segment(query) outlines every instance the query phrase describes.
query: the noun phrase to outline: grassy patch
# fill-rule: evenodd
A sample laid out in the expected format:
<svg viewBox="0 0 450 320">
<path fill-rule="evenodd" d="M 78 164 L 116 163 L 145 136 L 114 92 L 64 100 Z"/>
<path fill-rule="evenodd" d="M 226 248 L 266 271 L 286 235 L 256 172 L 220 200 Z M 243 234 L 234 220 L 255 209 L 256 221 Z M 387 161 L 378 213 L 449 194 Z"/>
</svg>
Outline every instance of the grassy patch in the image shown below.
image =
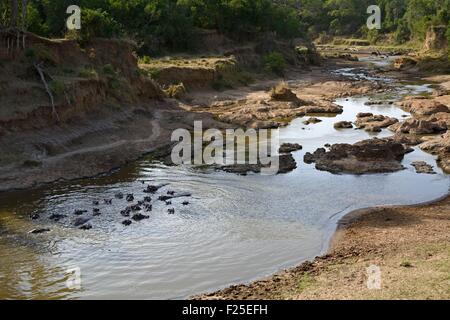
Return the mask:
<svg viewBox="0 0 450 320">
<path fill-rule="evenodd" d="M 316 282 L 314 278 L 311 274 L 307 273 L 305 273 L 298 279 L 297 288 L 299 292 L 302 292 L 313 285 Z"/>
<path fill-rule="evenodd" d="M 284 72 L 286 67 L 286 62 L 282 54 L 278 52 L 272 52 L 272 53 L 265 55 L 262 59 L 262 63 L 263 67 L 266 72 L 273 73 L 279 75 L 283 75 Z"/>
<path fill-rule="evenodd" d="M 57 97 L 59 97 L 63 95 L 65 90 L 65 83 L 59 80 L 53 80 L 49 83 L 49 87 L 52 93 Z"/>
<path fill-rule="evenodd" d="M 116 74 L 116 72 L 114 68 L 111 64 L 107 64 L 103 66 L 102 70 L 103 74 L 111 76 L 115 76 Z"/>
<path fill-rule="evenodd" d="M 96 70 L 92 68 L 85 68 L 79 71 L 79 76 L 83 78 L 92 79 L 97 79 L 99 78 L 98 74 Z"/>
<path fill-rule="evenodd" d="M 141 64 L 150 64 L 152 61 L 152 59 L 148 56 L 145 55 L 145 56 L 139 58 L 138 63 Z"/>
<path fill-rule="evenodd" d="M 180 99 L 184 97 L 186 95 L 187 91 L 183 83 L 182 83 L 175 85 L 171 85 L 166 89 L 164 91 L 167 95 L 167 96 L 171 98 Z"/>
</svg>

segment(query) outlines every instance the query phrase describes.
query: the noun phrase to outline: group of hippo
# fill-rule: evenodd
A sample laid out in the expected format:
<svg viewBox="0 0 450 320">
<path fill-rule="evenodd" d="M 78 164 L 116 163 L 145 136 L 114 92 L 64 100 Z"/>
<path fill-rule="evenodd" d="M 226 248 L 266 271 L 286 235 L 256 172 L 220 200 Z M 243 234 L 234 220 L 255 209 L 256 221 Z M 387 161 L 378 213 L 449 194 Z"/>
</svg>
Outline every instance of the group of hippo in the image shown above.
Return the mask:
<svg viewBox="0 0 450 320">
<path fill-rule="evenodd" d="M 130 226 L 134 221 L 136 222 L 151 218 L 148 214 L 144 214 L 152 211 L 153 208 L 151 195 L 155 195 L 159 190 L 168 184 L 162 184 L 160 185 L 149 185 L 142 191 L 147 195 L 141 200 L 134 203 L 135 199 L 135 195 L 131 193 L 125 195 L 121 192 L 116 193 L 114 197 L 119 200 L 125 199 L 125 200 L 129 205 L 119 212 L 126 219 L 121 222 L 125 226 Z M 93 203 L 92 216 L 86 216 L 89 210 L 79 209 L 75 210 L 73 214 L 78 217 L 73 221 L 73 226 L 83 230 L 93 229 L 90 221 L 93 217 L 101 215 L 100 204 L 100 200 L 94 200 Z M 158 200 L 164 202 L 168 206 L 172 205 L 172 198 L 190 197 L 191 193 L 178 193 L 174 191 L 167 191 L 167 193 L 158 197 Z M 49 216 L 49 219 L 56 222 L 67 217 L 66 215 L 54 213 Z M 38 234 L 50 231 L 50 230 L 46 228 L 44 229 L 34 229 L 29 233 Z M 108 205 L 112 205 L 113 199 L 104 199 L 103 204 Z M 175 214 L 175 208 L 168 208 L 167 210 L 168 214 Z M 32 220 L 39 219 L 39 214 L 34 214 L 30 216 Z M 190 204 L 189 201 L 183 201 L 181 205 L 186 206 Z M 145 181 L 142 182 L 144 185 Z"/>
</svg>

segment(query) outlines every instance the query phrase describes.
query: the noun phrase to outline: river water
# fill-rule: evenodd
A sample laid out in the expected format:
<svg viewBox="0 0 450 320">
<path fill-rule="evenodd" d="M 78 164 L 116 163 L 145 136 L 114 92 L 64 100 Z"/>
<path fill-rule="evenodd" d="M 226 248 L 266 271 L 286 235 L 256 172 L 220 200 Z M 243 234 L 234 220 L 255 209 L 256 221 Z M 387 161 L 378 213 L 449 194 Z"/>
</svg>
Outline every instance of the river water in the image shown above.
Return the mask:
<svg viewBox="0 0 450 320">
<path fill-rule="evenodd" d="M 320 255 L 326 251 L 339 219 L 352 210 L 376 205 L 413 204 L 435 199 L 447 194 L 450 184 L 449 178 L 437 167 L 437 175 L 416 174 L 410 163 L 421 159 L 436 166 L 434 157 L 419 150 L 407 155 L 402 163 L 407 169 L 396 173 L 364 175 L 336 175 L 315 170 L 313 165 L 305 165 L 302 160 L 305 152 L 313 151 L 327 143 L 352 143 L 374 136 L 361 130 L 334 130 L 333 123 L 344 120 L 354 121 L 357 112 L 371 112 L 399 118 L 408 114 L 390 104 L 369 106 L 363 105 L 370 97 L 355 97 L 336 101 L 344 107 L 344 113 L 336 117 L 321 117 L 323 122 L 307 126 L 303 124 L 304 119 L 296 119 L 288 126 L 280 131 L 281 142 L 297 142 L 303 146 L 303 150 L 293 153 L 299 168 L 288 174 L 273 176 L 250 175 L 242 176 L 222 172 L 204 171 L 187 167 L 167 167 L 144 158 L 110 175 L 67 183 L 56 183 L 39 189 L 0 194 L 0 298 L 85 299 L 180 299 L 234 284 L 254 280 Z M 116 192 L 133 193 L 138 200 L 144 197 L 142 181 L 149 181 L 153 184 L 170 183 L 159 192 L 170 190 L 193 193 L 188 206 L 182 206 L 183 198 L 173 200 L 174 215 L 167 215 L 167 204 L 155 200 L 150 219 L 126 227 L 121 224 L 124 218 L 118 213 L 127 205 L 125 200 L 113 199 L 112 205 L 99 204 L 102 214 L 90 220 L 93 230 L 85 231 L 70 227 L 75 209 L 92 209 L 92 201 L 113 198 Z M 394 93 L 371 97 L 375 99 L 397 99 L 404 94 L 431 92 L 430 86 L 404 83 L 399 83 Z M 81 274 L 80 288 L 68 287 L 66 281 L 70 278 L 68 270 L 78 267 Z M 69 217 L 56 223 L 47 219 L 53 213 L 65 214 Z M 50 232 L 39 235 L 28 234 L 31 229 L 50 227 Z M 41 219 L 33 221 L 28 216 L 38 213 Z M 391 135 L 385 130 L 375 136 L 381 137 Z M 353 76 L 351 69 L 338 71 Z"/>
</svg>

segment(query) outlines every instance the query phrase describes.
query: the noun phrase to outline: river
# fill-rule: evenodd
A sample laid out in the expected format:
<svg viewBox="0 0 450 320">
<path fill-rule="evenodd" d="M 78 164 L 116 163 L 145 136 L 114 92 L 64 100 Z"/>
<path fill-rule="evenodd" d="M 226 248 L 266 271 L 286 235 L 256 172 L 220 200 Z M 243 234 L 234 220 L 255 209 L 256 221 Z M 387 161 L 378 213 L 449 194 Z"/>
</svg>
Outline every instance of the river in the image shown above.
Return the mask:
<svg viewBox="0 0 450 320">
<path fill-rule="evenodd" d="M 406 155 L 403 164 L 407 169 L 396 173 L 364 175 L 336 175 L 315 170 L 314 165 L 305 165 L 302 160 L 305 152 L 313 151 L 327 143 L 353 143 L 375 135 L 361 130 L 334 130 L 333 123 L 344 120 L 354 121 L 357 112 L 372 112 L 402 119 L 407 113 L 390 104 L 366 106 L 368 99 L 398 99 L 401 95 L 431 92 L 430 85 L 398 82 L 395 91 L 390 93 L 336 100 L 344 109 L 344 113 L 335 117 L 321 117 L 322 123 L 305 126 L 301 117 L 280 130 L 281 142 L 299 142 L 304 150 L 293 153 L 299 168 L 290 173 L 274 176 L 263 176 L 256 174 L 245 176 L 187 167 L 169 167 L 156 163 L 147 157 L 108 175 L 71 182 L 56 183 L 37 189 L 0 194 L 0 298 L 69 299 L 180 299 L 238 283 L 251 281 L 292 266 L 326 252 L 339 219 L 352 210 L 376 205 L 413 204 L 432 200 L 447 194 L 450 184 L 449 178 L 437 167 L 437 175 L 416 174 L 410 162 L 420 160 L 436 165 L 435 158 L 415 147 L 415 152 Z M 127 205 L 126 200 L 114 199 L 116 192 L 133 193 L 138 200 L 144 197 L 142 181 L 149 181 L 153 184 L 168 183 L 160 192 L 171 190 L 193 193 L 188 206 L 182 205 L 184 198 L 174 199 L 171 206 L 176 210 L 174 215 L 167 215 L 167 204 L 154 200 L 150 219 L 135 223 L 127 227 L 121 224 L 124 218 L 118 213 Z M 94 200 L 100 200 L 101 214 L 90 221 L 94 229 L 84 231 L 70 226 L 75 209 L 91 209 Z M 67 288 L 66 281 L 69 277 L 67 270 L 78 267 L 81 273 L 81 288 Z M 29 234 L 30 229 L 50 227 L 50 232 L 38 235 Z M 70 216 L 56 223 L 47 218 L 54 213 Z M 356 76 L 352 69 L 337 71 L 350 76 Z M 112 205 L 103 204 L 102 199 L 113 198 Z M 388 130 L 383 130 L 377 137 L 392 135 Z M 42 219 L 30 220 L 30 214 L 39 214 Z"/>
</svg>

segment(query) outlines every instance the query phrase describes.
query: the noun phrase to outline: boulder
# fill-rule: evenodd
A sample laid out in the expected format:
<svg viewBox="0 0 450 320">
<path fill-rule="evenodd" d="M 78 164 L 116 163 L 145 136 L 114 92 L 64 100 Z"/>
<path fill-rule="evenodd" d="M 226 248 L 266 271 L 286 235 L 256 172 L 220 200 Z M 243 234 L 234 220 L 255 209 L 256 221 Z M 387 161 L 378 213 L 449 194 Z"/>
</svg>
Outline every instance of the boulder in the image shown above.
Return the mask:
<svg viewBox="0 0 450 320">
<path fill-rule="evenodd" d="M 270 96 L 271 96 L 272 100 L 278 101 L 291 102 L 295 103 L 297 105 L 301 105 L 302 101 L 298 98 L 296 94 L 292 92 L 292 91 L 288 86 L 288 85 L 284 83 L 280 83 L 280 84 L 273 88 L 272 88 Z"/>
<path fill-rule="evenodd" d="M 381 115 L 375 115 L 368 113 L 366 114 L 362 113 L 357 115 L 357 119 L 355 124 L 358 129 L 363 129 L 369 132 L 381 132 L 382 128 L 386 128 L 398 122 L 398 119 L 385 116 Z"/>
<path fill-rule="evenodd" d="M 323 121 L 315 117 L 312 117 L 307 120 L 303 122 L 306 125 L 312 124 L 316 124 L 321 122 Z"/>
<path fill-rule="evenodd" d="M 302 146 L 296 143 L 295 144 L 289 143 L 285 143 L 281 145 L 278 151 L 278 153 L 282 154 L 289 153 L 303 149 L 302 148 Z"/>
<path fill-rule="evenodd" d="M 406 148 L 401 144 L 387 139 L 371 139 L 369 140 L 364 140 L 352 145 L 348 144 L 333 144 L 328 152 L 323 148 L 317 149 L 313 154 L 307 153 L 304 158 L 305 163 L 316 163 L 316 169 L 333 173 L 350 173 L 359 174 L 372 173 L 393 172 L 405 169 L 400 163 L 405 154 L 413 150 Z"/>
<path fill-rule="evenodd" d="M 421 149 L 432 154 L 437 155 L 437 161 L 439 165 L 445 172 L 450 173 L 450 132 L 447 132 L 446 134 L 436 137 L 425 142 L 420 145 Z"/>
<path fill-rule="evenodd" d="M 400 57 L 394 61 L 394 68 L 398 70 L 402 70 L 411 68 L 417 65 L 417 61 L 411 58 L 407 57 Z"/>
<path fill-rule="evenodd" d="M 353 126 L 352 122 L 348 121 L 341 121 L 334 124 L 334 126 L 335 129 L 349 129 L 353 128 Z"/>
<path fill-rule="evenodd" d="M 333 103 L 329 102 L 320 102 L 315 105 L 311 105 L 300 107 L 299 110 L 305 114 L 341 114 L 343 111 L 342 107 Z"/>
<path fill-rule="evenodd" d="M 424 99 L 414 97 L 416 98 L 408 98 L 401 102 L 397 103 L 401 108 L 415 115 L 420 116 L 427 116 L 442 112 L 446 113 L 450 112 L 450 110 L 447 106 L 440 102 L 433 99 Z"/>
<path fill-rule="evenodd" d="M 447 131 L 447 124 L 443 121 L 434 122 L 426 120 L 421 120 L 410 118 L 400 123 L 396 123 L 388 128 L 395 133 L 404 134 L 412 134 L 417 135 L 434 134 L 441 133 Z"/>
<path fill-rule="evenodd" d="M 416 173 L 431 174 L 435 174 L 437 173 L 433 170 L 433 166 L 430 165 L 423 161 L 417 161 L 410 164 L 416 169 Z"/>
</svg>

